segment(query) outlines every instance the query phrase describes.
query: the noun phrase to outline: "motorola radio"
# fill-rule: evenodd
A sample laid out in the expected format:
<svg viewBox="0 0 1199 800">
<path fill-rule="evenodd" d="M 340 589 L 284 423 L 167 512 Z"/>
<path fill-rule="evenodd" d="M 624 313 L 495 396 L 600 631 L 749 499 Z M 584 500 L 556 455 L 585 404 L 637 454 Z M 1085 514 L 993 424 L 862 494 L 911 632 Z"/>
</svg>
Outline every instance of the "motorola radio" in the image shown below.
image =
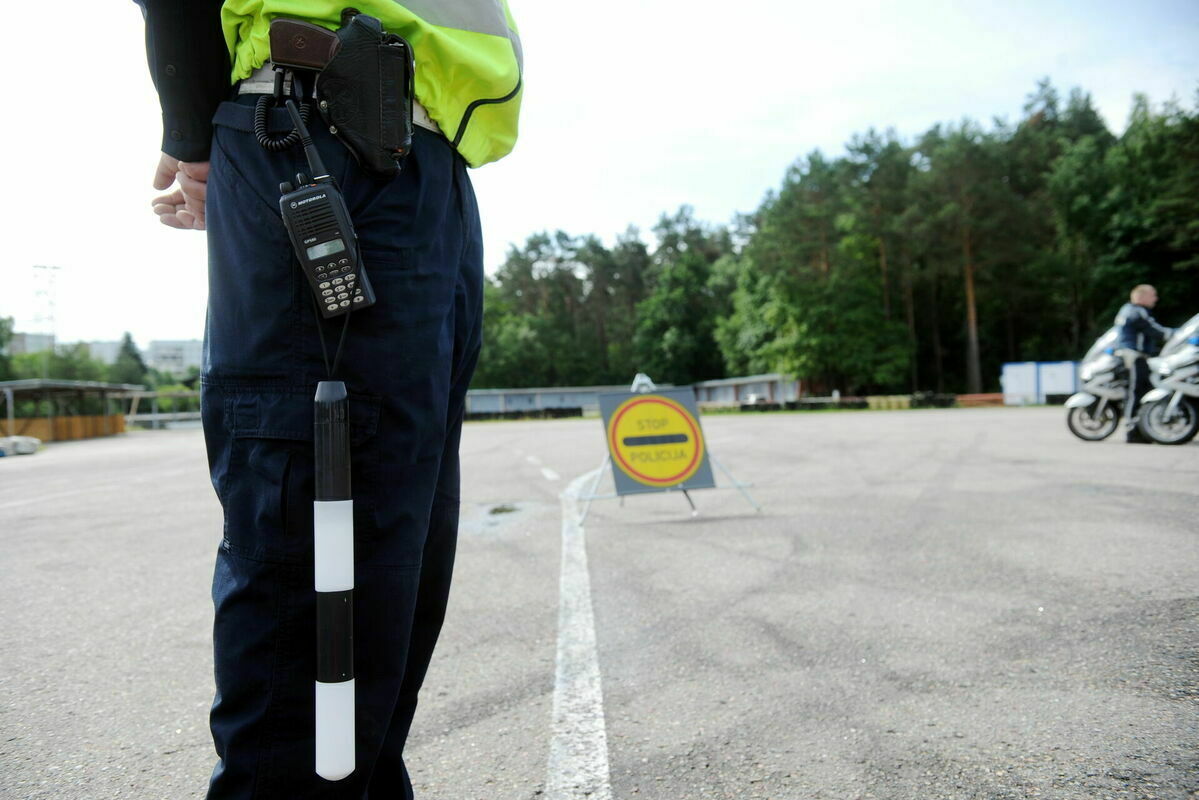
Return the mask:
<svg viewBox="0 0 1199 800">
<path fill-rule="evenodd" d="M 311 174 L 297 173 L 295 185 L 289 182 L 280 183 L 280 212 L 300 265 L 317 299 L 322 316 L 329 318 L 374 305 L 375 297 L 361 261 L 355 232 L 341 192 L 323 164 L 294 100 L 289 98 L 285 104 L 301 139 Z"/>
</svg>

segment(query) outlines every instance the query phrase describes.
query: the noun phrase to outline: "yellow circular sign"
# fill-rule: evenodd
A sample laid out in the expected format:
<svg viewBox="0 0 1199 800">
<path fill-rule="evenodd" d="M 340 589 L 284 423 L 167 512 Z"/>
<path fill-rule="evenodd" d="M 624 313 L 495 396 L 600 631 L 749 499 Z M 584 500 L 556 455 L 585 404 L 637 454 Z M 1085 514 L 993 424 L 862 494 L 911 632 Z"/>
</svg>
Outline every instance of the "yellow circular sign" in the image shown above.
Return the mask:
<svg viewBox="0 0 1199 800">
<path fill-rule="evenodd" d="M 670 487 L 684 482 L 696 473 L 703 462 L 703 440 L 699 425 L 686 408 L 674 400 L 659 395 L 641 395 L 622 402 L 614 411 L 609 420 L 607 434 L 610 453 L 621 470 L 638 482 L 655 487 Z"/>
</svg>

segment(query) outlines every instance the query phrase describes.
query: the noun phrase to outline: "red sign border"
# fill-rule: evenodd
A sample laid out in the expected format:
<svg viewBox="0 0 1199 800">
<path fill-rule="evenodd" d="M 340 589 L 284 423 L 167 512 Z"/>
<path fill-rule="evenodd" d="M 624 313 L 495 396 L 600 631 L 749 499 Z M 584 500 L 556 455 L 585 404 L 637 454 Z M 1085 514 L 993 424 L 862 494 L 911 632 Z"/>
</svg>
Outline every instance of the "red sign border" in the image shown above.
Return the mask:
<svg viewBox="0 0 1199 800">
<path fill-rule="evenodd" d="M 704 448 L 703 439 L 692 416 L 685 407 L 673 399 L 659 395 L 648 395 L 623 402 L 609 424 L 608 442 L 611 454 L 621 465 L 623 470 L 635 480 L 651 485 L 669 486 L 684 482 L 698 469 L 697 462 L 702 460 Z M 674 476 L 659 479 L 643 475 L 627 463 L 622 457 L 615 441 L 615 435 L 620 418 L 628 411 L 644 402 L 655 402 L 666 406 L 675 412 L 680 413 L 692 432 L 693 439 L 697 444 L 695 453 L 689 464 Z"/>
</svg>

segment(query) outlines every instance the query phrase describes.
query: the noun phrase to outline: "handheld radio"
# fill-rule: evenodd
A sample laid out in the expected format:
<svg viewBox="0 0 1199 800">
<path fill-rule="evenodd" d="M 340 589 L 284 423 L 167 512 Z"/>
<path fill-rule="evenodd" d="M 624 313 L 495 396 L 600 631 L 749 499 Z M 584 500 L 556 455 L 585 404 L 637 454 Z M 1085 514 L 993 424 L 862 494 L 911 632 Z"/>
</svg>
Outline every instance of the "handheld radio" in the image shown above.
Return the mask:
<svg viewBox="0 0 1199 800">
<path fill-rule="evenodd" d="M 295 186 L 289 182 L 280 183 L 280 212 L 302 270 L 316 296 L 323 318 L 330 318 L 374 305 L 375 296 L 360 259 L 356 235 L 343 198 L 333 178 L 328 174 L 294 101 L 289 98 L 285 104 L 300 137 L 312 176 L 297 173 Z"/>
</svg>

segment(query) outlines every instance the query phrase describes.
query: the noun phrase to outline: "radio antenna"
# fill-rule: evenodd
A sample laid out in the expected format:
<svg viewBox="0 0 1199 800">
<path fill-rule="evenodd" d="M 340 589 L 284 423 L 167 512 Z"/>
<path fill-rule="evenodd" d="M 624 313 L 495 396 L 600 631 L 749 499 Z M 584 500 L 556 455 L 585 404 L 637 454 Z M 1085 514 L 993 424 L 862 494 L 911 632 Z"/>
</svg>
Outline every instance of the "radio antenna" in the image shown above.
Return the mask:
<svg viewBox="0 0 1199 800">
<path fill-rule="evenodd" d="M 299 136 L 315 183 L 329 178 L 328 173 L 307 129 L 296 103 L 292 98 L 286 98 L 285 105 Z M 293 88 L 302 93 L 302 89 L 293 71 L 292 76 Z"/>
</svg>

